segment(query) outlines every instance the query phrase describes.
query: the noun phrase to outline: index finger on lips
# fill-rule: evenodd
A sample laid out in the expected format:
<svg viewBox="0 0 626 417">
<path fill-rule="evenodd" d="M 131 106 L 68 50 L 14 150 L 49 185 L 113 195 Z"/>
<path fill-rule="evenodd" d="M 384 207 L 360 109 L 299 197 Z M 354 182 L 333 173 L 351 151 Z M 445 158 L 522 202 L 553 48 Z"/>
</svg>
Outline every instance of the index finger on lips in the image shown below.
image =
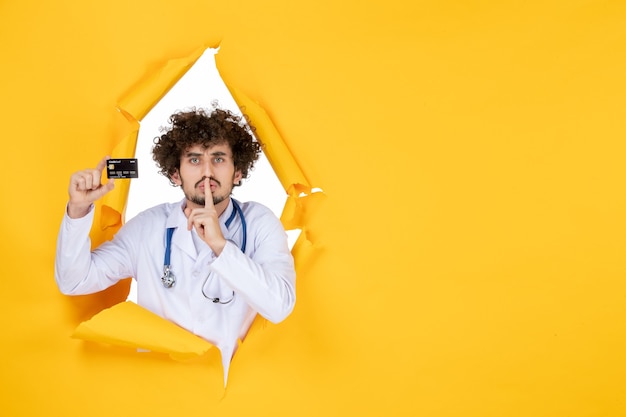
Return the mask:
<svg viewBox="0 0 626 417">
<path fill-rule="evenodd" d="M 213 199 L 210 186 L 210 179 L 205 177 L 204 182 L 205 202 L 205 208 L 212 208 L 214 207 L 213 203 Z"/>
</svg>

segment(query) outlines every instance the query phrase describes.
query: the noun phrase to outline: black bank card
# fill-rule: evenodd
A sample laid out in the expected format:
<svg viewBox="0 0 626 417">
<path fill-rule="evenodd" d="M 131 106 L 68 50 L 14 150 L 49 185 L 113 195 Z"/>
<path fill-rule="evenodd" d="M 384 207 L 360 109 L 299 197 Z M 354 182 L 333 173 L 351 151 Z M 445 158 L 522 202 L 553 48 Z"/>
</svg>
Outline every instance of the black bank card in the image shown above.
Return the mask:
<svg viewBox="0 0 626 417">
<path fill-rule="evenodd" d="M 107 177 L 110 179 L 123 179 L 138 178 L 138 164 L 136 158 L 123 158 L 121 159 L 109 159 L 107 162 Z"/>
</svg>

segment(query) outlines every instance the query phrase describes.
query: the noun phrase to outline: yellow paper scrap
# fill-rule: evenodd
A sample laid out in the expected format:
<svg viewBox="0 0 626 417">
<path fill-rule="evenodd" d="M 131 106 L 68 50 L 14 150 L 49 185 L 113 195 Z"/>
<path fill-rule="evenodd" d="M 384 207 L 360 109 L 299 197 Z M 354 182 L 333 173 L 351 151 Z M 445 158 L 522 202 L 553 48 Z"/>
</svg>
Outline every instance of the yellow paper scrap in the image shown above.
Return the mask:
<svg viewBox="0 0 626 417">
<path fill-rule="evenodd" d="M 147 349 L 155 352 L 166 353 L 175 358 L 190 358 L 204 354 L 214 345 L 165 319 L 130 301 L 126 301 L 100 312 L 91 319 L 80 324 L 75 330 L 71 337 L 85 340 L 99 342 L 113 345 Z"/>
<path fill-rule="evenodd" d="M 264 152 L 267 158 L 288 196 L 280 219 L 286 230 L 303 229 L 302 212 L 304 207 L 302 197 L 311 193 L 312 188 L 266 111 L 256 102 L 237 89 L 229 87 L 231 94 L 244 113 L 249 117 L 251 123 L 256 129 L 255 134 L 264 147 Z"/>
<path fill-rule="evenodd" d="M 270 164 L 275 172 L 283 187 L 290 196 L 296 196 L 301 193 L 310 193 L 311 187 L 308 181 L 301 170 L 266 111 L 257 103 L 235 88 L 229 88 L 230 92 L 238 105 L 242 108 L 244 113 L 249 117 L 251 123 L 256 129 L 256 134 L 259 140 L 264 145 L 264 151 Z"/>
<path fill-rule="evenodd" d="M 152 73 L 139 83 L 121 99 L 118 104 L 118 109 L 130 120 L 142 120 L 149 111 L 159 102 L 184 74 L 188 71 L 207 48 L 201 47 L 188 56 L 183 58 L 170 60 L 158 71 Z"/>
</svg>

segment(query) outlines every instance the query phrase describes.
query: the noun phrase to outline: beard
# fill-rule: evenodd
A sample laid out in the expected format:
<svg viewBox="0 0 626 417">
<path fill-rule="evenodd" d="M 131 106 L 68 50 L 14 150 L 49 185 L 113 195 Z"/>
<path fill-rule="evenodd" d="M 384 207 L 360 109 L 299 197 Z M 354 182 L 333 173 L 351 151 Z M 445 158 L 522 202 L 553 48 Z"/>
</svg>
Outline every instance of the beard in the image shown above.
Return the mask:
<svg viewBox="0 0 626 417">
<path fill-rule="evenodd" d="M 185 191 L 184 186 L 184 182 L 181 176 L 181 184 L 180 186 L 187 200 L 195 204 L 202 206 L 206 205 L 206 201 L 204 193 L 194 194 Z M 219 196 L 217 195 L 213 195 L 213 205 L 216 205 L 222 202 L 228 198 L 232 192 L 232 187 L 230 192 L 224 195 Z M 204 177 L 194 185 L 194 192 L 198 187 L 207 177 Z M 221 188 L 221 182 L 213 178 L 208 178 L 213 181 Z"/>
<path fill-rule="evenodd" d="M 184 193 L 186 198 L 193 203 L 199 205 L 203 206 L 206 204 L 206 200 L 204 196 L 196 195 L 189 195 L 188 193 Z M 227 196 L 213 196 L 213 204 L 216 205 L 225 200 Z"/>
</svg>

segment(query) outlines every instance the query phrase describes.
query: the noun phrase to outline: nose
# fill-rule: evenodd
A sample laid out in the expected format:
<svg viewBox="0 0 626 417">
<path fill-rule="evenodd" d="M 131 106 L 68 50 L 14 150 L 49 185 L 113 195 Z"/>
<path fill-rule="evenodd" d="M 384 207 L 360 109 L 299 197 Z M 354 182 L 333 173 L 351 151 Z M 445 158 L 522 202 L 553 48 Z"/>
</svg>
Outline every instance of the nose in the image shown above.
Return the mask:
<svg viewBox="0 0 626 417">
<path fill-rule="evenodd" d="M 211 178 L 212 176 L 212 172 L 211 167 L 210 160 L 206 160 L 208 161 L 203 162 L 202 167 L 202 173 L 204 177 Z"/>
</svg>

